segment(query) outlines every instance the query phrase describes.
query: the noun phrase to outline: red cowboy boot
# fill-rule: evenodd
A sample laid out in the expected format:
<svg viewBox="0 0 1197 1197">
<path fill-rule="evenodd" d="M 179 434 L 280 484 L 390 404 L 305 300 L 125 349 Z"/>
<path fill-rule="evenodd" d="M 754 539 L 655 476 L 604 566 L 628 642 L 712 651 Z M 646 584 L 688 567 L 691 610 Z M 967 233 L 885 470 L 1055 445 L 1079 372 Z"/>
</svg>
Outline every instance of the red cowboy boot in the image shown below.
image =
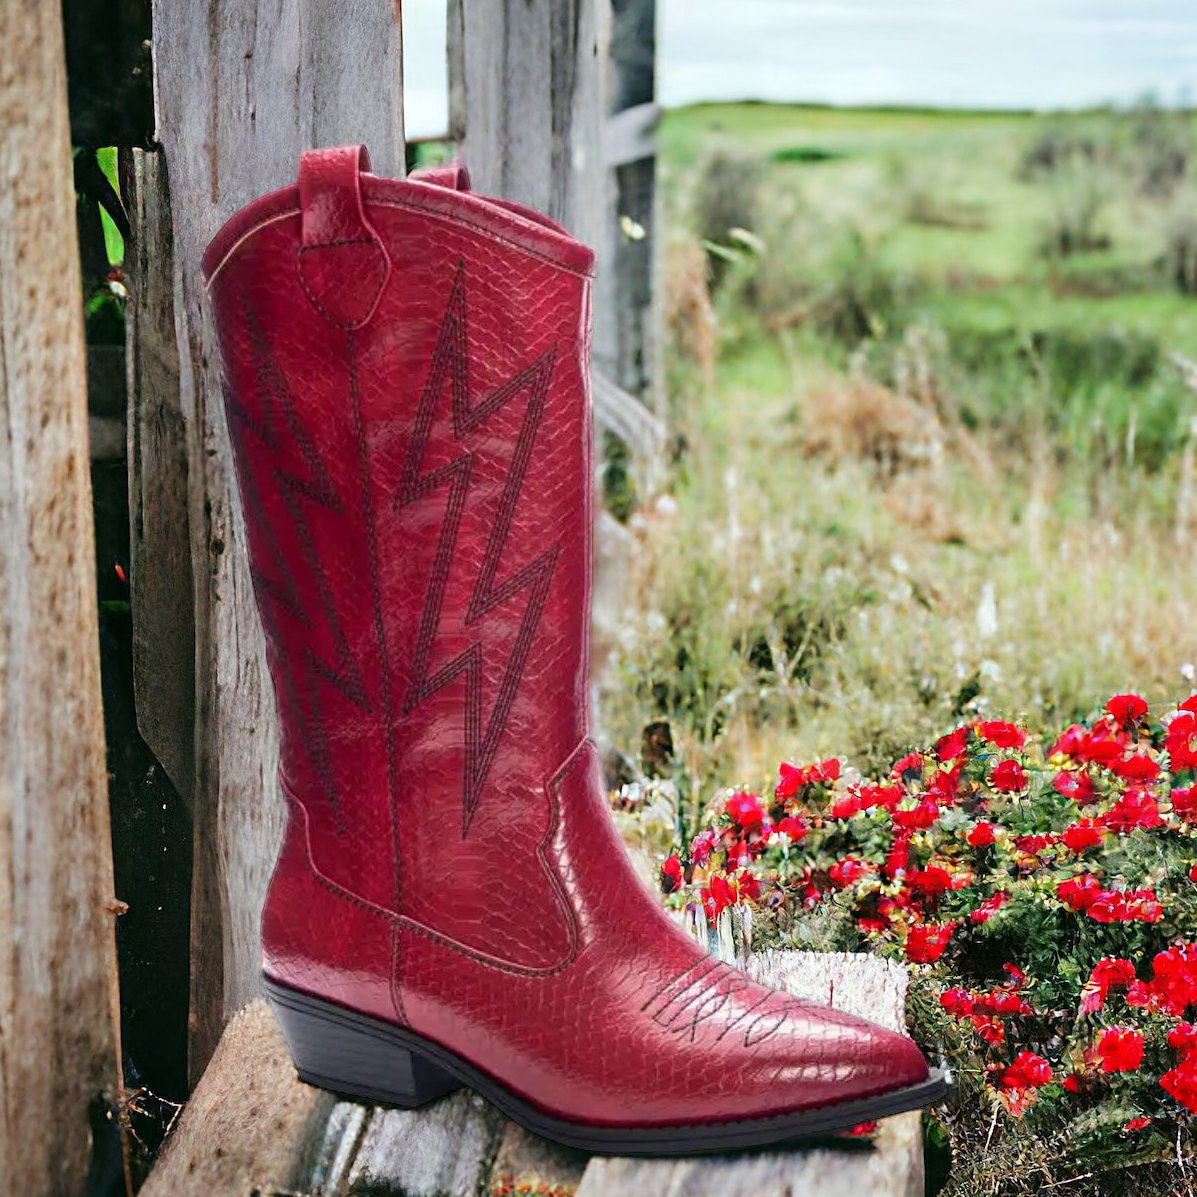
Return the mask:
<svg viewBox="0 0 1197 1197">
<path fill-rule="evenodd" d="M 638 882 L 613 826 L 586 720 L 592 477 L 587 325 L 593 255 L 557 225 L 524 207 L 469 194 L 464 170 L 451 168 L 398 182 L 370 175 L 364 149 L 305 153 L 296 185 L 256 200 L 222 228 L 203 259 L 227 378 L 226 404 L 253 578 L 277 700 L 288 827 L 261 921 L 266 985 L 303 1080 L 341 1092 L 410 1107 L 468 1085 L 532 1132 L 584 1149 L 632 1154 L 716 1151 L 823 1133 L 936 1101 L 945 1086 L 909 1038 L 771 989 L 704 954 Z"/>
</svg>

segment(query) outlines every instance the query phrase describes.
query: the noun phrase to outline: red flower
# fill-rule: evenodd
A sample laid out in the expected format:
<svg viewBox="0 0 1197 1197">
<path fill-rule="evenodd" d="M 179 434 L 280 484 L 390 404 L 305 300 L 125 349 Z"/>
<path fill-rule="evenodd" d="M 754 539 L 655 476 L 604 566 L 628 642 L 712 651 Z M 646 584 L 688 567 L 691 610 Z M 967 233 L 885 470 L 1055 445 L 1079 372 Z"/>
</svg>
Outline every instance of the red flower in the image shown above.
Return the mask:
<svg viewBox="0 0 1197 1197">
<path fill-rule="evenodd" d="M 1060 771 L 1053 780 L 1053 787 L 1063 796 L 1071 798 L 1081 805 L 1093 802 L 1095 795 L 1095 786 L 1092 778 L 1085 772 L 1069 771 Z"/>
<path fill-rule="evenodd" d="M 986 821 L 980 821 L 971 828 L 966 837 L 969 844 L 974 847 L 989 846 L 995 842 L 995 825 Z"/>
<path fill-rule="evenodd" d="M 661 870 L 661 884 L 663 890 L 667 895 L 680 889 L 683 883 L 683 875 L 681 863 L 676 853 L 670 855 L 663 863 Z"/>
<path fill-rule="evenodd" d="M 954 921 L 941 925 L 921 924 L 910 927 L 906 944 L 906 955 L 909 960 L 916 963 L 933 963 L 942 956 L 957 925 Z"/>
<path fill-rule="evenodd" d="M 1032 1102 L 1036 1089 L 1050 1083 L 1052 1078 L 1050 1065 L 1045 1059 L 1031 1052 L 1024 1050 L 1008 1065 L 997 1074 L 997 1083 L 1002 1093 L 1003 1101 L 1010 1113 L 1020 1117 Z"/>
<path fill-rule="evenodd" d="M 861 809 L 866 810 L 879 807 L 892 812 L 905 796 L 905 792 L 901 786 L 896 785 L 862 785 L 859 789 Z"/>
<path fill-rule="evenodd" d="M 911 871 L 907 876 L 907 884 L 912 890 L 919 891 L 929 896 L 935 896 L 954 888 L 951 874 L 945 869 L 939 866 L 931 866 L 925 869 Z"/>
<path fill-rule="evenodd" d="M 1144 1053 L 1144 1036 L 1134 1029 L 1125 1027 L 1111 1027 L 1104 1031 L 1095 1044 L 1094 1051 L 1100 1062 L 1101 1070 L 1108 1073 L 1131 1071 L 1137 1070 L 1141 1066 Z"/>
<path fill-rule="evenodd" d="M 967 991 L 958 987 L 953 987 L 941 993 L 939 1000 L 942 1008 L 958 1019 L 972 1014 L 974 1009 L 974 997 Z"/>
<path fill-rule="evenodd" d="M 854 816 L 861 810 L 861 802 L 859 793 L 849 792 L 836 798 L 828 810 L 828 817 L 844 819 Z"/>
<path fill-rule="evenodd" d="M 1153 960 L 1153 978 L 1149 986 L 1150 996 L 1160 1005 L 1177 1016 L 1181 1015 L 1187 1007 L 1197 1001 L 1197 946 L 1187 944 L 1174 946 L 1157 954 Z"/>
<path fill-rule="evenodd" d="M 1058 884 L 1056 891 L 1058 898 L 1075 911 L 1083 911 L 1088 909 L 1103 891 L 1099 880 L 1094 874 L 1084 873 Z"/>
<path fill-rule="evenodd" d="M 1197 883 L 1197 862 L 1195 864 L 1191 866 L 1188 872 L 1189 879 Z"/>
<path fill-rule="evenodd" d="M 912 752 L 903 757 L 893 766 L 890 776 L 895 780 L 904 782 L 915 781 L 921 781 L 924 765 L 923 757 L 918 752 Z"/>
<path fill-rule="evenodd" d="M 735 902 L 735 894 L 726 877 L 721 874 L 713 874 L 710 879 L 708 885 L 702 888 L 701 893 L 702 904 L 710 922 L 714 924 L 718 919 L 721 912 Z"/>
<path fill-rule="evenodd" d="M 1135 891 L 1101 891 L 1086 908 L 1087 915 L 1095 921 L 1105 924 L 1136 921 L 1147 923 L 1158 922 L 1162 916 L 1162 907 L 1153 891 L 1148 888 Z"/>
<path fill-rule="evenodd" d="M 1097 724 L 1083 736 L 1078 753 L 1078 759 L 1108 767 L 1122 759 L 1126 752 L 1125 738 L 1108 720 Z"/>
<path fill-rule="evenodd" d="M 981 924 L 988 922 L 993 916 L 1009 899 L 1009 893 L 1005 891 L 998 891 L 976 909 L 971 912 L 969 916 L 970 920 L 976 923 Z"/>
<path fill-rule="evenodd" d="M 1061 755 L 1079 759 L 1079 755 L 1084 745 L 1087 734 L 1086 729 L 1079 724 L 1073 724 L 1061 734 L 1049 750 L 1047 754 L 1048 758 Z"/>
<path fill-rule="evenodd" d="M 698 867 L 705 867 L 709 860 L 710 855 L 717 841 L 717 834 L 713 829 L 707 828 L 694 837 L 691 843 L 690 852 L 691 862 Z"/>
<path fill-rule="evenodd" d="M 778 821 L 774 828 L 774 834 L 784 834 L 793 842 L 799 841 L 808 834 L 809 828 L 803 819 L 793 816 L 787 816 Z"/>
<path fill-rule="evenodd" d="M 1116 775 L 1126 781 L 1142 783 L 1154 781 L 1158 778 L 1160 771 L 1158 763 L 1145 753 L 1139 753 L 1128 757 L 1122 761 L 1113 763 L 1110 767 Z"/>
<path fill-rule="evenodd" d="M 1193 1112 L 1197 1114 L 1197 1060 L 1190 1059 L 1180 1063 L 1174 1068 L 1161 1076 L 1160 1085 L 1176 1100 Z"/>
<path fill-rule="evenodd" d="M 1027 735 L 1024 730 L 1011 723 L 998 721 L 979 721 L 974 726 L 979 736 L 994 746 L 1003 749 L 1020 749 L 1025 746 Z"/>
<path fill-rule="evenodd" d="M 1143 789 L 1131 789 L 1119 799 L 1109 811 L 1105 818 L 1106 825 L 1113 831 L 1125 833 L 1137 828 L 1149 829 L 1161 826 L 1163 822 L 1155 797 Z"/>
<path fill-rule="evenodd" d="M 938 760 L 942 763 L 946 763 L 954 761 L 963 755 L 967 746 L 968 728 L 963 726 L 937 740 L 936 751 Z"/>
<path fill-rule="evenodd" d="M 1197 1052 L 1197 1028 L 1188 1022 L 1181 1022 L 1168 1033 L 1167 1040 L 1168 1044 L 1175 1052 L 1179 1061 L 1186 1061 Z"/>
<path fill-rule="evenodd" d="M 899 874 L 906 869 L 909 859 L 909 846 L 910 832 L 906 831 L 896 834 L 883 866 L 883 872 L 888 880 L 895 880 Z"/>
<path fill-rule="evenodd" d="M 1000 761 L 993 770 L 989 779 L 991 787 L 1000 792 L 1019 792 L 1026 788 L 1027 780 L 1025 772 L 1020 764 L 1011 758 Z"/>
<path fill-rule="evenodd" d="M 1186 711 L 1197 714 L 1197 694 L 1194 694 L 1179 704 L 1180 711 Z"/>
<path fill-rule="evenodd" d="M 736 878 L 737 900 L 749 899 L 756 900 L 760 898 L 760 886 L 757 877 L 748 870 L 744 868 Z"/>
<path fill-rule="evenodd" d="M 940 815 L 940 808 L 933 800 L 923 800 L 910 810 L 892 810 L 891 819 L 894 826 L 904 830 L 926 830 L 936 822 Z"/>
<path fill-rule="evenodd" d="M 841 761 L 837 758 L 827 758 L 811 766 L 811 780 L 815 782 L 831 783 L 839 779 L 841 775 Z"/>
<path fill-rule="evenodd" d="M 1058 837 L 1050 833 L 1036 833 L 1017 836 L 1014 841 L 1016 848 L 1021 852 L 1031 855 L 1036 855 L 1058 842 Z"/>
<path fill-rule="evenodd" d="M 735 824 L 743 828 L 751 828 L 760 825 L 765 816 L 765 812 L 758 796 L 747 792 L 737 791 L 728 798 L 726 804 L 726 812 Z"/>
<path fill-rule="evenodd" d="M 1114 720 L 1122 727 L 1128 727 L 1136 723 L 1148 713 L 1148 704 L 1141 696 L 1134 694 L 1120 694 L 1112 697 L 1105 705 L 1105 709 Z"/>
<path fill-rule="evenodd" d="M 985 1014 L 973 1014 L 970 1020 L 979 1036 L 990 1046 L 997 1046 L 1005 1041 L 1005 1027 L 1000 1019 Z"/>
<path fill-rule="evenodd" d="M 1080 1092 L 1081 1088 L 1081 1077 L 1075 1073 L 1071 1073 L 1063 1080 L 1062 1085 L 1065 1091 L 1075 1094 Z"/>
<path fill-rule="evenodd" d="M 1136 980 L 1134 965 L 1128 960 L 1109 957 L 1104 957 L 1094 966 L 1089 979 L 1082 987 L 1081 994 L 1080 1012 L 1086 1014 L 1097 1012 L 1103 1008 L 1110 988 L 1128 986 Z"/>
<path fill-rule="evenodd" d="M 1016 965 L 1010 962 L 1003 964 L 1003 969 L 1011 979 L 1011 983 L 1017 988 L 1021 988 L 1025 986 L 1027 982 L 1027 977 L 1024 971 Z"/>
<path fill-rule="evenodd" d="M 1172 790 L 1170 796 L 1173 812 L 1187 822 L 1197 822 L 1197 784 L 1186 789 L 1180 788 Z"/>
<path fill-rule="evenodd" d="M 1168 725 L 1165 741 L 1165 748 L 1169 756 L 1171 770 L 1174 774 L 1186 769 L 1197 768 L 1197 714 L 1187 708 L 1174 717 Z"/>
<path fill-rule="evenodd" d="M 850 856 L 837 861 L 829 867 L 828 876 L 836 887 L 842 889 L 847 887 L 863 877 L 867 876 L 872 871 L 872 867 L 866 863 Z"/>
<path fill-rule="evenodd" d="M 806 770 L 783 761 L 779 767 L 779 779 L 774 790 L 774 796 L 779 802 L 783 802 L 793 797 L 807 782 L 807 774 Z"/>
<path fill-rule="evenodd" d="M 1008 1088 L 1038 1088 L 1051 1082 L 1051 1068 L 1047 1060 L 1031 1052 L 1023 1050 L 1001 1073 L 1001 1083 Z"/>
<path fill-rule="evenodd" d="M 1139 1116 L 1129 1120 L 1122 1128 L 1126 1131 L 1133 1132 L 1143 1129 L 1151 1124 L 1151 1118 L 1143 1116 Z"/>
<path fill-rule="evenodd" d="M 1100 845 L 1104 834 L 1104 823 L 1100 817 L 1093 819 L 1081 819 L 1070 824 L 1066 827 L 1062 835 L 1062 840 L 1067 847 L 1074 852 L 1082 852 L 1088 848 Z"/>
</svg>

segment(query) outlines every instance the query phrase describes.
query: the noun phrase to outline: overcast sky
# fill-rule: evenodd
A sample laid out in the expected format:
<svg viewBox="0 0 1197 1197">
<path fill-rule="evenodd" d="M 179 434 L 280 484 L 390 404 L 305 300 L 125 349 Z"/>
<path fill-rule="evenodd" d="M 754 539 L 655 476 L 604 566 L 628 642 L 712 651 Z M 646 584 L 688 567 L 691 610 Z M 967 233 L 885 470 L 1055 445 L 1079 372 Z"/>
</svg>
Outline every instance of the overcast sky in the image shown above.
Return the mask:
<svg viewBox="0 0 1197 1197">
<path fill-rule="evenodd" d="M 1149 90 L 1170 101 L 1197 99 L 1197 0 L 659 0 L 659 96 L 667 106 L 720 97 L 818 101 L 842 104 L 887 103 L 990 107 L 1065 107 L 1131 100 Z M 445 131 L 444 0 L 404 0 L 407 132 L 415 138 Z"/>
</svg>

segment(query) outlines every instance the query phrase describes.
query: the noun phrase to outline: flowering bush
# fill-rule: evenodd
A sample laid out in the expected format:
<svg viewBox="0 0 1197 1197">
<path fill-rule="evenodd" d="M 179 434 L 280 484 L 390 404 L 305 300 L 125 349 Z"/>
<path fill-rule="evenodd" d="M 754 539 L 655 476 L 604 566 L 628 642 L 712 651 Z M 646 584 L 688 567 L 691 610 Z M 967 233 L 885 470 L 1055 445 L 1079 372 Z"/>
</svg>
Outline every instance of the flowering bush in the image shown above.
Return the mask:
<svg viewBox="0 0 1197 1197">
<path fill-rule="evenodd" d="M 1035 1137 L 1060 1160 L 1073 1160 L 1089 1174 L 1187 1154 L 1197 1096 L 1197 913 L 1197 694 L 1157 720 L 1137 695 L 1118 695 L 1096 717 L 1042 743 L 1011 722 L 980 721 L 955 728 L 928 751 L 905 755 L 883 779 L 867 780 L 832 759 L 805 766 L 782 763 L 773 794 L 725 793 L 710 806 L 699 833 L 665 862 L 662 885 L 672 902 L 699 901 L 712 923 L 727 908 L 751 904 L 758 936 L 779 945 L 872 950 L 908 962 L 911 1029 L 929 1055 L 947 1061 L 956 1082 L 950 1102 L 934 1116 L 959 1147 L 982 1133 L 995 1161 L 1001 1140 Z"/>
</svg>

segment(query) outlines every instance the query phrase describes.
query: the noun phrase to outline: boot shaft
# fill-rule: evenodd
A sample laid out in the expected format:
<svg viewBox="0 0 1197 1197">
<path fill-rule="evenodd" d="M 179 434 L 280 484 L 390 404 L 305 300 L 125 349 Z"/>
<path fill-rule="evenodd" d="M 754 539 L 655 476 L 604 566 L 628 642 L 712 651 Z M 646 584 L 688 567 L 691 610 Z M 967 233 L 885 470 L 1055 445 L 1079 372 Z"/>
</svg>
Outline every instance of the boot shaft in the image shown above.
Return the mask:
<svg viewBox="0 0 1197 1197">
<path fill-rule="evenodd" d="M 323 877 L 374 907 L 431 924 L 456 940 L 483 939 L 499 886 L 522 886 L 518 862 L 533 861 L 553 822 L 547 786 L 586 735 L 592 440 L 588 379 L 588 315 L 592 254 L 542 216 L 466 193 L 464 170 L 434 171 L 429 180 L 391 181 L 370 176 L 363 150 L 332 150 L 303 155 L 299 184 L 259 200 L 232 219 L 210 246 L 204 264 L 224 367 L 226 407 L 249 558 L 278 706 L 283 790 L 302 805 L 313 864 Z M 515 906 L 546 925 L 527 950 L 532 961 L 558 952 L 559 894 L 536 885 Z M 456 889 L 452 912 L 438 909 L 436 888 L 450 876 Z"/>
</svg>

